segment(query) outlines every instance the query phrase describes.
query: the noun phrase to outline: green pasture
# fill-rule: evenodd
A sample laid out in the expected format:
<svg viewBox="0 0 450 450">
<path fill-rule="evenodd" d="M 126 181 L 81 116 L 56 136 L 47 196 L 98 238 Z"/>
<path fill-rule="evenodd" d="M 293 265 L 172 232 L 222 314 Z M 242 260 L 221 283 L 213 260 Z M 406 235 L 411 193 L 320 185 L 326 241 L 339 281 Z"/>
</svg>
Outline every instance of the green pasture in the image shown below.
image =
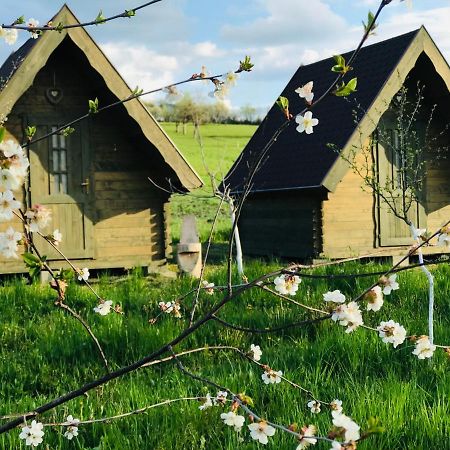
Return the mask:
<svg viewBox="0 0 450 450">
<path fill-rule="evenodd" d="M 181 217 L 188 214 L 195 214 L 197 218 L 198 229 L 202 241 L 207 241 L 213 219 L 219 204 L 218 199 L 204 198 L 211 197 L 212 193 L 210 174 L 214 174 L 218 184 L 228 171 L 245 146 L 257 127 L 253 125 L 225 124 L 205 124 L 200 126 L 200 138 L 194 135 L 194 128 L 192 124 L 187 125 L 186 134 L 182 134 L 182 126 L 177 134 L 175 123 L 163 123 L 162 126 L 189 162 L 204 181 L 204 188 L 200 189 L 188 196 L 174 195 L 171 200 L 172 222 L 172 236 L 175 242 L 179 241 Z M 228 206 L 224 205 L 221 212 L 216 229 L 216 241 L 227 241 L 226 235 L 230 227 L 230 222 Z"/>
<path fill-rule="evenodd" d="M 208 323 L 174 350 L 179 351 L 207 345 L 233 345 L 247 350 L 252 343 L 259 344 L 264 352 L 261 360 L 327 402 L 337 398 L 343 401 L 344 411 L 364 428 L 370 417 L 378 417 L 386 431 L 359 444 L 359 449 L 449 449 L 450 419 L 450 361 L 443 351 L 437 352 L 431 362 L 419 360 L 411 354 L 413 346 L 407 342 L 396 349 L 382 342 L 376 333 L 361 328 L 348 336 L 342 326 L 326 321 L 317 324 L 264 335 L 252 335 L 226 328 L 217 323 Z M 0 415 L 32 411 L 35 407 L 102 375 L 104 370 L 90 339 L 78 322 L 54 306 L 55 291 L 17 278 L 2 281 L 0 303 Z M 187 325 L 186 316 L 192 301 L 190 296 L 182 306 L 183 318 L 179 319 L 166 315 L 152 325 L 148 322 L 158 314 L 158 302 L 173 300 L 195 284 L 188 277 L 177 281 L 144 276 L 137 271 L 124 278 L 112 278 L 103 273 L 95 287 L 102 296 L 120 304 L 125 314 L 102 316 L 94 313 L 95 299 L 87 289 L 74 283 L 70 285 L 67 294 L 67 303 L 85 317 L 102 344 L 112 368 L 128 364 L 148 354 L 181 332 Z M 82 426 L 78 437 L 71 441 L 66 440 L 59 429 L 47 429 L 42 449 L 129 449 L 182 450 L 190 449 L 227 450 L 264 448 L 250 439 L 246 428 L 241 435 L 243 440 L 220 420 L 221 407 L 199 411 L 197 402 L 182 402 L 109 423 Z M 312 415 L 306 407 L 309 397 L 285 383 L 267 386 L 261 381 L 261 369 L 230 352 L 205 351 L 200 354 L 183 357 L 183 363 L 193 373 L 206 377 L 236 392 L 244 392 L 253 398 L 255 412 L 277 423 L 317 424 L 320 434 L 328 433 L 331 424 L 330 415 L 326 408 L 318 415 Z M 68 414 L 81 419 L 108 417 L 172 398 L 203 395 L 214 390 L 183 375 L 171 361 L 127 375 L 39 417 L 42 422 L 64 421 Z M 394 319 L 404 325 L 409 334 L 426 334 L 426 282 L 418 269 L 399 274 L 400 289 L 387 298 L 380 313 L 364 313 L 365 323 L 374 327 L 382 320 Z M 219 316 L 233 324 L 255 328 L 274 327 L 311 317 L 311 313 L 254 288 L 225 307 Z M 338 288 L 350 298 L 378 277 L 327 280 L 304 278 L 295 299 L 307 304 L 323 306 L 322 293 Z M 445 264 L 432 269 L 436 279 L 436 340 L 440 343 L 450 343 L 449 266 Z M 315 270 L 315 274 L 335 274 L 369 272 L 381 269 L 376 263 L 354 263 Z M 294 450 L 299 443 L 278 431 L 267 445 L 267 449 Z M 20 429 L 0 435 L 0 449 L 25 449 L 18 437 Z M 254 261 L 247 263 L 247 275 L 251 279 L 278 266 Z M 225 271 L 218 267 L 209 267 L 206 278 L 220 286 L 225 280 Z M 220 292 L 210 296 L 202 292 L 199 315 L 221 297 Z M 329 450 L 330 446 L 321 442 L 313 448 Z"/>
</svg>

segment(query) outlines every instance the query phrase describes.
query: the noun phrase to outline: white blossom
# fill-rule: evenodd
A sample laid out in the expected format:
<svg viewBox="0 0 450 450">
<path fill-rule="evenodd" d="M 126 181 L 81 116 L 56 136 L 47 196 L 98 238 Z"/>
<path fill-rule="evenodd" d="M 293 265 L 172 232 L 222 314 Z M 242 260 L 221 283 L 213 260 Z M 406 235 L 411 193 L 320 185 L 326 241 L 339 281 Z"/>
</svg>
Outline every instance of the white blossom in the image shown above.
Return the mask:
<svg viewBox="0 0 450 450">
<path fill-rule="evenodd" d="M 100 303 L 94 308 L 94 312 L 95 312 L 103 316 L 104 316 L 110 313 L 112 307 L 112 303 L 114 303 L 110 300 L 105 300 L 107 301 L 100 301 Z"/>
<path fill-rule="evenodd" d="M 52 235 L 54 245 L 58 247 L 62 240 L 62 233 L 58 230 L 60 229 L 55 229 Z"/>
<path fill-rule="evenodd" d="M 212 399 L 209 393 L 207 393 L 205 400 L 203 404 L 199 406 L 199 410 L 204 410 L 208 408 L 213 406 Z"/>
<path fill-rule="evenodd" d="M 18 33 L 17 29 L 3 29 L 0 27 L 1 32 L 0 33 L 0 37 L 3 37 L 6 43 L 10 45 L 15 45 L 13 44 L 17 41 Z"/>
<path fill-rule="evenodd" d="M 275 371 L 271 369 L 267 369 L 262 375 L 262 380 L 263 380 L 265 384 L 277 384 L 281 382 L 282 378 L 282 371 Z"/>
<path fill-rule="evenodd" d="M 344 428 L 345 432 L 344 438 L 346 442 L 357 441 L 360 437 L 360 426 L 349 417 L 344 414 L 340 413 L 336 411 L 332 411 L 332 417 L 333 417 L 332 421 L 333 425 L 339 428 Z"/>
<path fill-rule="evenodd" d="M 29 161 L 24 152 L 23 148 L 16 142 L 13 140 L 9 139 L 4 141 L 0 142 L 0 158 L 3 153 L 1 180 L 2 179 L 0 186 L 4 188 L 14 190 L 19 188 L 23 184 L 29 165 Z"/>
<path fill-rule="evenodd" d="M 16 156 L 23 156 L 23 150 L 21 146 L 16 142 L 13 140 L 9 139 L 1 142 L 0 143 L 0 150 L 6 158 L 8 158 Z"/>
<path fill-rule="evenodd" d="M 305 98 L 306 102 L 311 103 L 314 97 L 314 93 L 312 92 L 313 86 L 313 81 L 311 81 L 304 85 L 305 86 L 300 87 L 295 90 L 296 93 L 299 94 L 300 98 Z"/>
<path fill-rule="evenodd" d="M 321 409 L 321 403 L 315 400 L 312 400 L 307 403 L 307 407 L 310 409 L 311 413 L 316 414 L 320 413 Z"/>
<path fill-rule="evenodd" d="M 36 19 L 32 18 L 31 17 L 28 21 L 27 26 L 33 28 L 38 27 L 39 23 Z M 31 36 L 31 38 L 36 39 L 38 38 L 39 34 L 39 32 L 37 31 L 30 30 Z"/>
<path fill-rule="evenodd" d="M 167 314 L 172 314 L 177 318 L 181 318 L 182 316 L 180 310 L 181 309 L 180 304 L 174 301 L 169 302 L 165 302 L 161 301 L 163 302 L 159 302 L 159 306 L 162 312 L 166 313 Z"/>
<path fill-rule="evenodd" d="M 342 450 L 343 448 L 341 444 L 337 441 L 333 441 L 332 444 L 332 446 L 330 450 Z"/>
<path fill-rule="evenodd" d="M 340 292 L 340 290 L 336 290 L 332 291 L 329 291 L 324 294 L 323 295 L 323 300 L 326 302 L 340 303 L 344 303 L 345 301 L 345 295 Z"/>
<path fill-rule="evenodd" d="M 16 190 L 20 187 L 21 183 L 21 180 L 15 175 L 11 169 L 5 168 L 1 168 L 0 166 L 0 188 L 11 190 Z"/>
<path fill-rule="evenodd" d="M 20 433 L 19 438 L 25 440 L 25 445 L 30 446 L 36 447 L 43 442 L 44 431 L 43 430 L 43 424 L 34 420 L 33 420 L 30 426 L 26 425 L 22 428 Z"/>
<path fill-rule="evenodd" d="M 251 350 L 253 360 L 258 361 L 260 360 L 262 355 L 262 351 L 259 345 L 257 345 L 251 344 L 250 348 L 250 352 Z"/>
<path fill-rule="evenodd" d="M 413 239 L 416 240 L 416 241 L 421 239 L 426 233 L 426 229 L 417 229 L 414 227 L 412 227 L 412 229 Z"/>
<path fill-rule="evenodd" d="M 300 113 L 296 116 L 295 120 L 298 124 L 297 128 L 295 129 L 300 133 L 304 132 L 307 134 L 312 134 L 313 132 L 313 127 L 317 125 L 319 122 L 317 118 L 312 118 L 312 113 L 311 111 L 307 111 L 303 117 Z"/>
<path fill-rule="evenodd" d="M 386 278 L 387 277 L 382 277 L 379 282 L 383 287 L 382 291 L 384 295 L 390 295 L 393 290 L 397 290 L 399 289 L 399 285 L 397 281 L 396 280 L 397 276 L 398 275 L 394 274 Z"/>
<path fill-rule="evenodd" d="M 74 436 L 75 437 L 78 436 L 78 425 L 80 421 L 79 419 L 75 419 L 72 415 L 69 415 L 66 420 L 67 424 L 68 422 L 69 424 L 66 431 L 65 431 L 64 435 L 68 440 L 72 440 Z"/>
<path fill-rule="evenodd" d="M 202 283 L 203 288 L 207 294 L 212 295 L 214 294 L 214 283 L 211 282 L 211 283 L 206 280 L 203 280 Z"/>
<path fill-rule="evenodd" d="M 339 321 L 339 324 L 347 327 L 346 333 L 350 333 L 354 331 L 358 327 L 363 324 L 362 315 L 359 306 L 356 302 L 351 302 L 347 304 L 341 304 L 333 311 L 332 318 L 333 321 Z"/>
<path fill-rule="evenodd" d="M 219 100 L 224 100 L 227 96 L 229 93 L 229 85 L 227 85 L 223 83 L 218 83 L 220 84 L 216 84 L 214 90 L 209 93 L 208 96 L 212 98 L 215 98 Z"/>
<path fill-rule="evenodd" d="M 437 245 L 441 247 L 445 247 L 450 245 L 450 235 L 444 232 L 441 232 L 438 236 Z"/>
<path fill-rule="evenodd" d="M 235 85 L 237 81 L 239 75 L 232 71 L 230 71 L 225 75 L 224 80 L 225 85 L 227 85 L 231 87 Z"/>
<path fill-rule="evenodd" d="M 405 328 L 398 323 L 397 323 L 392 320 L 386 321 L 388 322 L 382 321 L 377 328 L 379 335 L 385 343 L 392 343 L 395 348 L 404 342 L 406 338 L 406 332 Z"/>
<path fill-rule="evenodd" d="M 436 346 L 432 344 L 431 343 L 428 336 L 420 336 L 416 341 L 415 348 L 412 353 L 418 357 L 418 359 L 423 359 L 432 357 L 436 349 Z"/>
<path fill-rule="evenodd" d="M 234 427 L 235 431 L 240 431 L 243 426 L 245 421 L 245 417 L 240 415 L 238 415 L 234 412 L 232 411 L 227 412 L 229 413 L 222 413 L 220 416 L 226 425 Z"/>
<path fill-rule="evenodd" d="M 295 295 L 298 289 L 299 284 L 301 283 L 301 278 L 296 275 L 286 274 L 282 274 L 274 279 L 275 289 L 278 292 L 283 295 Z"/>
<path fill-rule="evenodd" d="M 377 285 L 368 292 L 365 296 L 368 302 L 367 307 L 366 306 L 367 311 L 372 311 L 376 312 L 380 310 L 384 302 L 383 297 L 383 295 L 381 287 Z"/>
<path fill-rule="evenodd" d="M 51 211 L 50 209 L 36 203 L 33 207 L 26 211 L 25 215 L 28 220 L 28 227 L 31 232 L 36 232 L 40 231 L 46 227 L 49 223 L 51 219 Z"/>
<path fill-rule="evenodd" d="M 336 399 L 331 402 L 330 401 L 330 406 L 332 410 L 340 413 L 343 410 L 342 405 L 342 401 L 337 399 Z"/>
<path fill-rule="evenodd" d="M 85 268 L 82 269 L 78 271 L 78 280 L 81 281 L 87 281 L 89 278 L 90 274 L 89 269 L 85 267 Z"/>
<path fill-rule="evenodd" d="M 13 217 L 13 210 L 20 208 L 21 204 L 19 201 L 15 200 L 13 193 L 10 189 L 0 193 L 0 221 L 10 221 Z"/>
<path fill-rule="evenodd" d="M 310 445 L 314 445 L 317 443 L 317 439 L 313 438 L 316 434 L 317 429 L 314 425 L 310 425 L 302 428 L 300 442 L 296 449 L 297 450 L 301 450 L 309 446 Z"/>
<path fill-rule="evenodd" d="M 22 238 L 22 234 L 15 231 L 11 226 L 4 232 L 0 232 L 0 252 L 4 257 L 9 258 L 18 258 L 17 252 L 18 250 L 18 243 Z"/>
<path fill-rule="evenodd" d="M 228 397 L 228 392 L 226 391 L 218 391 L 218 392 L 215 398 L 213 400 L 215 405 L 216 404 L 220 404 L 224 405 L 226 403 L 227 395 Z"/>
<path fill-rule="evenodd" d="M 268 442 L 268 437 L 274 436 L 276 429 L 263 420 L 259 422 L 248 425 L 250 432 L 251 437 L 255 440 L 262 444 L 266 445 Z"/>
<path fill-rule="evenodd" d="M 171 104 L 172 104 L 179 100 L 182 96 L 182 95 L 178 90 L 176 86 L 168 86 L 163 89 L 162 92 L 166 93 L 166 95 L 165 102 Z"/>
</svg>

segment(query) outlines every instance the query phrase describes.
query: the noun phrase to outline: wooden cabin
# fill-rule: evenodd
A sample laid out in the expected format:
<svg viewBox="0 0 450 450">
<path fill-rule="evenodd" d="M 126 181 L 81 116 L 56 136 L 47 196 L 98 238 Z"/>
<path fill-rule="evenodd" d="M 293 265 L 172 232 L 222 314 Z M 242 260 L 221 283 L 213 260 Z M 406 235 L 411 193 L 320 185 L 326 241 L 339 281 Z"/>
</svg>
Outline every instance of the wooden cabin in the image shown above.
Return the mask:
<svg viewBox="0 0 450 450">
<path fill-rule="evenodd" d="M 169 182 L 176 189 L 187 191 L 201 186 L 201 181 L 195 172 L 147 110 L 139 99 L 133 99 L 74 124 L 75 131 L 67 137 L 59 134 L 31 145 L 29 149 L 30 168 L 28 181 L 19 199 L 26 205 L 42 204 L 52 210 L 52 224 L 47 233 L 59 228 L 63 238 L 60 249 L 77 267 L 100 268 L 126 268 L 142 266 L 155 270 L 163 267 L 170 252 L 169 213 L 169 194 L 155 187 L 148 178 L 166 188 Z M 26 142 L 24 131 L 28 125 L 38 126 L 35 139 L 88 112 L 88 101 L 97 98 L 100 107 L 128 97 L 133 93 L 84 28 L 69 28 L 60 32 L 46 31 L 37 39 L 30 39 L 7 59 L 0 70 L 0 112 L 8 117 L 6 139 L 14 139 L 20 143 Z M 63 265 L 62 257 L 39 237 L 35 235 L 35 242 L 56 268 Z M 25 267 L 21 260 L 0 259 L 0 273 L 25 272 Z M 68 7 L 64 6 L 53 19 L 53 23 L 75 24 L 79 23 Z M 12 223 L 0 223 L 2 231 Z M 20 222 L 12 224 L 19 230 Z"/>
<path fill-rule="evenodd" d="M 357 92 L 345 99 L 331 95 L 313 109 L 313 116 L 320 120 L 311 135 L 297 133 L 294 122 L 276 140 L 255 177 L 239 221 L 239 226 L 244 253 L 251 255 L 265 255 L 292 258 L 342 258 L 372 254 L 385 255 L 405 254 L 405 247 L 412 244 L 410 231 L 406 224 L 392 214 L 380 196 L 362 189 L 362 179 L 350 167 L 347 161 L 352 151 L 361 164 L 365 146 L 371 145 L 370 168 L 376 171 L 378 177 L 394 176 L 399 171 L 398 158 L 388 152 L 387 146 L 373 138 L 381 126 L 385 127 L 392 112 L 391 103 L 403 85 L 414 92 L 418 81 L 424 86 L 424 101 L 429 107 L 436 106 L 433 122 L 443 144 L 449 146 L 450 93 L 450 68 L 424 27 L 418 30 L 363 48 L 350 75 L 358 78 Z M 428 154 L 425 188 L 421 199 L 410 208 L 410 218 L 416 227 L 436 231 L 450 216 L 450 158 L 447 152 L 437 165 Z M 252 163 L 284 120 L 278 106 L 274 105 L 226 177 L 225 182 L 237 198 L 241 195 Z M 295 89 L 313 80 L 315 95 L 321 95 L 337 75 L 332 73 L 333 59 L 328 59 L 300 67 L 281 94 L 289 99 L 291 112 L 302 111 L 305 102 L 295 93 Z M 424 251 L 442 253 L 444 249 L 431 246 Z M 354 111 L 363 111 L 355 121 Z M 330 149 L 330 144 L 339 149 L 341 154 Z M 350 53 L 342 55 L 349 60 Z"/>
</svg>

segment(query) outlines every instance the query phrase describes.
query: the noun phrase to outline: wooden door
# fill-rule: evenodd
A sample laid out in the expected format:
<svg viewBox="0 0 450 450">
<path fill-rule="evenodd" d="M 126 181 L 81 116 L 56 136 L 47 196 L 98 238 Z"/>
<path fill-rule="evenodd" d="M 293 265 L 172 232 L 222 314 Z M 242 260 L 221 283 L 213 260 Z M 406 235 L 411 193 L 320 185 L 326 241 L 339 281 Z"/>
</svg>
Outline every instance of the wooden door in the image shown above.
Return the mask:
<svg viewBox="0 0 450 450">
<path fill-rule="evenodd" d="M 93 257 L 93 228 L 89 208 L 90 187 L 89 182 L 89 148 L 87 144 L 87 126 L 79 123 L 76 129 L 70 136 L 55 135 L 34 144 L 30 150 L 30 198 L 32 204 L 40 204 L 49 208 L 52 213 L 52 222 L 43 234 L 50 234 L 57 228 L 62 234 L 62 242 L 58 248 L 70 259 L 87 258 Z M 53 260 L 62 258 L 60 254 L 38 236 L 35 236 L 35 242 L 41 252 Z M 38 124 L 35 137 L 40 137 L 56 129 L 60 123 L 47 120 L 45 124 Z"/>
<path fill-rule="evenodd" d="M 387 184 L 392 191 L 395 199 L 389 201 L 395 203 L 397 210 L 403 212 L 402 204 L 403 200 L 402 190 L 399 187 L 399 173 L 402 163 L 397 144 L 398 135 L 395 129 L 383 130 L 383 134 L 378 136 L 376 140 L 376 152 L 378 176 L 378 182 L 382 188 Z M 380 246 L 388 246 L 411 245 L 413 241 L 412 240 L 410 228 L 404 221 L 396 216 L 383 198 L 379 195 L 377 199 L 378 207 L 378 233 Z M 413 223 L 416 228 L 426 228 L 426 214 L 423 206 L 419 202 L 413 201 L 407 213 L 407 218 Z"/>
</svg>

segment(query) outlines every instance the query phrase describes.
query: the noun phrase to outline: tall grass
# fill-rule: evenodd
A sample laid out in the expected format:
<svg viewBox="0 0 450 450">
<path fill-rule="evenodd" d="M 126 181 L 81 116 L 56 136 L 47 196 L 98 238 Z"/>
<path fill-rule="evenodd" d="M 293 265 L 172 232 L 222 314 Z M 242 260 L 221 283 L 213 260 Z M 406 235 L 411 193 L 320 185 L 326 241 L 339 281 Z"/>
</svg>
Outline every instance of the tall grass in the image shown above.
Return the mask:
<svg viewBox="0 0 450 450">
<path fill-rule="evenodd" d="M 205 124 L 200 126 L 200 139 L 194 136 L 192 124 L 187 127 L 187 133 L 176 132 L 175 123 L 163 123 L 162 126 L 203 180 L 205 188 L 193 193 L 199 196 L 211 196 L 213 192 L 209 173 L 215 174 L 216 178 L 220 181 L 226 174 L 245 146 L 257 127 L 253 125 L 225 124 Z M 175 242 L 179 242 L 182 216 L 189 214 L 196 214 L 198 230 L 202 242 L 207 240 L 213 219 L 219 204 L 219 199 L 194 198 L 189 196 L 173 195 L 171 199 L 172 220 L 171 225 L 172 236 Z M 230 227 L 230 218 L 228 206 L 225 204 L 219 217 L 215 233 L 217 241 L 225 241 Z"/>
<path fill-rule="evenodd" d="M 344 411 L 364 427 L 371 416 L 380 418 L 387 431 L 362 443 L 358 449 L 403 449 L 448 448 L 450 426 L 449 403 L 450 388 L 449 361 L 444 352 L 437 352 L 431 363 L 420 361 L 411 354 L 412 346 L 407 343 L 396 349 L 382 342 L 375 333 L 361 329 L 347 336 L 342 327 L 329 322 L 272 334 L 252 336 L 225 328 L 216 323 L 209 323 L 183 343 L 177 350 L 207 345 L 234 345 L 247 350 L 251 343 L 262 345 L 263 361 L 326 400 L 343 399 Z M 20 279 L 3 282 L 0 301 L 0 414 L 29 411 L 47 401 L 101 375 L 103 369 L 94 347 L 80 325 L 53 305 L 54 291 L 37 285 L 27 285 Z M 137 271 L 125 279 L 101 278 L 97 286 L 102 296 L 120 303 L 126 314 L 102 317 L 94 313 L 95 300 L 85 288 L 72 284 L 68 290 L 68 303 L 85 316 L 102 343 L 112 368 L 127 364 L 147 354 L 178 334 L 186 325 L 186 319 L 175 319 L 166 315 L 152 326 L 147 322 L 157 314 L 159 300 L 172 300 L 195 284 L 188 278 L 171 281 L 156 277 L 145 277 Z M 82 426 L 78 438 L 69 443 L 58 430 L 46 429 L 45 443 L 51 449 L 237 449 L 256 449 L 259 445 L 250 440 L 245 429 L 242 435 L 244 442 L 239 442 L 236 433 L 221 423 L 219 407 L 200 412 L 196 402 L 167 406 L 108 424 Z M 217 353 L 211 351 L 183 358 L 186 368 L 238 392 L 245 392 L 254 399 L 256 413 L 280 423 L 316 424 L 322 434 L 327 433 L 331 422 L 328 410 L 313 416 L 306 407 L 308 398 L 285 383 L 269 387 L 262 383 L 260 369 L 230 353 Z M 130 374 L 40 417 L 43 422 L 62 420 L 69 414 L 82 419 L 97 418 L 128 411 L 170 398 L 204 395 L 208 388 L 180 373 L 172 362 Z M 365 313 L 365 322 L 372 326 L 391 318 L 403 324 L 409 333 L 426 333 L 426 285 L 421 273 L 414 271 L 399 274 L 401 288 L 388 297 L 380 313 Z M 219 316 L 242 326 L 265 328 L 300 320 L 308 315 L 298 308 L 255 288 L 228 305 Z M 373 279 L 349 279 L 330 282 L 304 278 L 295 298 L 309 304 L 317 304 L 326 290 L 339 289 L 349 297 L 368 285 Z M 436 340 L 442 343 L 450 342 L 449 311 L 449 267 L 442 266 L 434 270 L 437 285 L 436 314 Z M 322 274 L 380 270 L 377 264 L 351 263 L 341 267 L 321 269 Z M 267 448 L 294 450 L 298 443 L 278 431 Z M 0 436 L 0 449 L 25 449 L 18 437 L 18 430 Z M 255 261 L 246 265 L 250 279 L 276 266 Z M 225 282 L 225 273 L 220 267 L 211 267 L 206 278 L 218 284 Z M 199 314 L 221 295 L 217 293 L 212 296 L 202 294 Z M 327 444 L 318 444 L 316 448 L 328 448 Z"/>
</svg>

